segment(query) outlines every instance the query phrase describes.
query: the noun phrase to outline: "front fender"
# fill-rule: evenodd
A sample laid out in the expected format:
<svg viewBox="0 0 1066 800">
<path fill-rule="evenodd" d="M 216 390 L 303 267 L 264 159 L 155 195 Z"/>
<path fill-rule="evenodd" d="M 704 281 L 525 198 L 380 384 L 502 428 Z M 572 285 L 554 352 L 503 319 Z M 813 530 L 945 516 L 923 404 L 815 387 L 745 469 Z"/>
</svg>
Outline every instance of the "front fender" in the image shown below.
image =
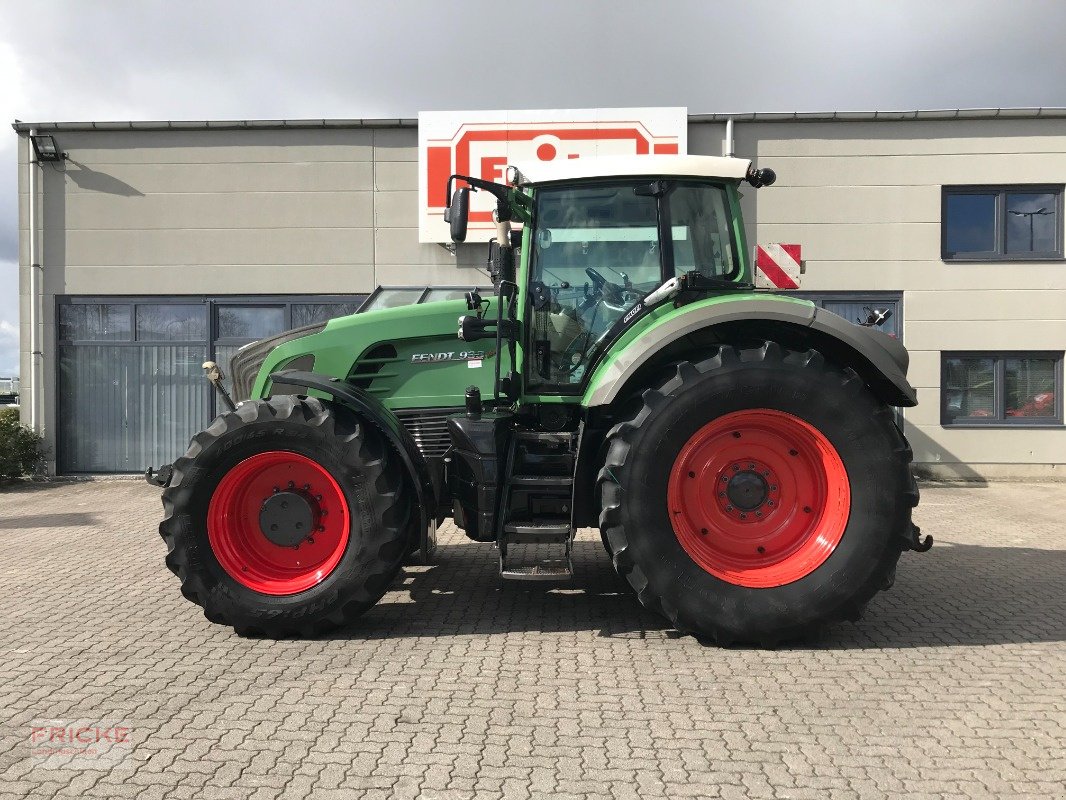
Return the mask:
<svg viewBox="0 0 1066 800">
<path fill-rule="evenodd" d="M 617 341 L 596 369 L 583 399 L 585 407 L 608 405 L 625 394 L 627 384 L 641 367 L 652 361 L 666 346 L 698 331 L 735 323 L 759 323 L 792 329 L 813 347 L 825 351 L 824 355 L 856 370 L 880 399 L 891 405 L 909 407 L 917 404 L 916 393 L 905 377 L 910 357 L 901 342 L 874 329 L 858 326 L 801 298 L 749 294 L 718 296 L 679 307 L 664 314 L 649 318 Z"/>
<path fill-rule="evenodd" d="M 420 546 L 424 562 L 428 563 L 436 547 L 436 493 L 428 464 L 409 433 L 396 416 L 375 397 L 339 378 L 318 373 L 295 370 L 282 370 L 269 374 L 270 381 L 315 390 L 328 395 L 357 414 L 359 418 L 380 432 L 399 457 L 416 495 L 417 512 L 420 516 Z"/>
</svg>

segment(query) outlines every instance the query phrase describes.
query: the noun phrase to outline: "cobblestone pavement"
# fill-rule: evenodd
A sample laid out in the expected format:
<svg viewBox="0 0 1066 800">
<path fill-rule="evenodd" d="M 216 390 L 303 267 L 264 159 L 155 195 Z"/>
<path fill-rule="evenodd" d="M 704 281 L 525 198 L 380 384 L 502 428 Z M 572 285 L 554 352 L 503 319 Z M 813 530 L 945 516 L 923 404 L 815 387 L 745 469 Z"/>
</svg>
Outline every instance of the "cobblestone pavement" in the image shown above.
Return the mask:
<svg viewBox="0 0 1066 800">
<path fill-rule="evenodd" d="M 576 551 L 578 575 L 570 588 L 499 584 L 492 549 L 445 529 L 437 566 L 407 568 L 381 603 L 349 631 L 316 641 L 249 641 L 211 623 L 179 595 L 177 581 L 162 565 L 158 492 L 140 482 L 25 485 L 0 491 L 0 725 L 0 797 L 272 798 L 276 797 L 571 798 L 656 797 L 1066 797 L 1066 484 L 998 484 L 977 488 L 925 488 L 917 522 L 938 541 L 931 553 L 904 555 L 895 589 L 876 598 L 861 623 L 840 625 L 818 643 L 778 650 L 718 649 L 673 633 L 621 588 L 593 531 L 582 532 Z M 86 769 L 58 768 L 29 753 L 33 726 L 41 720 L 87 720 L 131 729 L 114 766 L 84 755 Z"/>
</svg>

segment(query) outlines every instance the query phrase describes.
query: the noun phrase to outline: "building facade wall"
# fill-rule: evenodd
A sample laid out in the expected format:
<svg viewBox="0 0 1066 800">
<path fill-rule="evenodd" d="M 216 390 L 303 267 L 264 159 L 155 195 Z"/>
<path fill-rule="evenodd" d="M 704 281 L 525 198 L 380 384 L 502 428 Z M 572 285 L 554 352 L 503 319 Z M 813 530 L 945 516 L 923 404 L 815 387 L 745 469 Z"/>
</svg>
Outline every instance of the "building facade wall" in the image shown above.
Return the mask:
<svg viewBox="0 0 1066 800">
<path fill-rule="evenodd" d="M 918 389 L 919 406 L 905 411 L 906 430 L 917 460 L 935 474 L 955 477 L 1060 475 L 1066 460 L 1066 428 L 954 428 L 941 426 L 941 353 L 947 351 L 1066 351 L 1066 264 L 1061 261 L 1021 261 L 986 263 L 945 262 L 941 257 L 941 198 L 943 185 L 1066 184 L 1066 119 L 1014 119 L 1010 120 L 783 122 L 736 124 L 737 151 L 777 170 L 778 182 L 752 199 L 757 242 L 802 242 L 805 263 L 804 288 L 813 291 L 902 291 L 904 314 L 903 339 L 911 354 L 910 381 Z"/>
<path fill-rule="evenodd" d="M 55 453 L 56 385 L 56 300 L 57 296 L 367 294 L 379 285 L 484 284 L 483 247 L 460 247 L 454 255 L 442 247 L 417 243 L 417 129 L 410 127 L 273 130 L 182 130 L 56 131 L 55 138 L 69 159 L 38 168 L 38 259 L 42 267 L 43 414 L 47 444 Z M 23 398 L 32 396 L 29 338 L 28 138 L 19 141 L 20 262 Z"/>
<path fill-rule="evenodd" d="M 40 261 L 43 267 L 43 392 L 46 429 L 55 422 L 55 298 L 64 295 L 365 294 L 378 285 L 484 284 L 484 246 L 461 246 L 454 255 L 440 246 L 417 243 L 417 130 L 410 124 L 337 128 L 54 131 L 69 161 L 39 169 Z M 1066 184 L 1066 119 L 929 121 L 738 122 L 734 128 L 735 153 L 776 169 L 779 181 L 770 189 L 743 191 L 749 242 L 799 242 L 805 258 L 804 289 L 816 292 L 899 292 L 904 310 L 903 338 L 912 355 L 911 378 L 921 404 L 903 415 L 917 461 L 938 474 L 962 477 L 1052 475 L 1066 463 L 1066 428 L 950 429 L 940 425 L 941 352 L 953 350 L 1066 350 L 1066 264 L 1061 262 L 945 263 L 940 252 L 941 186 L 949 184 Z M 26 165 L 30 152 L 24 135 L 19 139 L 20 243 L 24 393 L 31 392 L 29 342 L 29 281 Z M 717 156 L 726 151 L 724 123 L 693 121 L 689 128 L 689 152 Z"/>
</svg>

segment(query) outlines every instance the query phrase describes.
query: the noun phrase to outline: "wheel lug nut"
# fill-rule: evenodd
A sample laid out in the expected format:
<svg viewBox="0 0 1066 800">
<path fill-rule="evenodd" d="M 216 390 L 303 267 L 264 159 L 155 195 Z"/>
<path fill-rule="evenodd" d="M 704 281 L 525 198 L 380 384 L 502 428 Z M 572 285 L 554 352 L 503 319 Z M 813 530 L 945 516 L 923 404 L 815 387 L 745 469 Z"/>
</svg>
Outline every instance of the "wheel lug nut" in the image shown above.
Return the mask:
<svg viewBox="0 0 1066 800">
<path fill-rule="evenodd" d="M 739 466 L 734 464 L 731 468 L 735 471 L 739 471 Z"/>
<path fill-rule="evenodd" d="M 696 475 L 694 471 L 690 471 L 689 470 L 688 475 L 690 478 L 695 478 Z"/>
<path fill-rule="evenodd" d="M 755 513 L 756 517 L 760 517 L 762 516 L 762 512 L 760 511 L 756 511 Z"/>
<path fill-rule="evenodd" d="M 779 488 L 775 485 L 771 485 L 770 488 L 771 491 L 777 491 L 777 488 Z"/>
<path fill-rule="evenodd" d="M 741 433 L 736 431 L 732 433 L 733 438 L 741 438 Z"/>
<path fill-rule="evenodd" d="M 303 487 L 303 488 L 305 491 L 309 491 L 310 490 L 310 486 L 309 484 L 305 484 Z"/>
<path fill-rule="evenodd" d="M 727 493 L 723 492 L 719 492 L 718 495 L 720 497 L 725 497 Z"/>
<path fill-rule="evenodd" d="M 280 493 L 280 488 L 276 486 L 274 486 L 272 492 L 275 494 Z"/>
<path fill-rule="evenodd" d="M 803 510 L 805 514 L 806 513 L 810 513 L 813 511 L 812 510 L 809 506 L 805 506 Z"/>
<path fill-rule="evenodd" d="M 324 532 L 325 530 L 324 526 L 320 525 L 315 529 L 319 532 Z"/>
<path fill-rule="evenodd" d="M 774 502 L 773 500 L 769 500 L 768 502 L 768 506 L 774 506 Z"/>
<path fill-rule="evenodd" d="M 314 540 L 313 537 L 309 536 L 306 539 L 307 543 L 310 544 L 314 544 Z"/>
<path fill-rule="evenodd" d="M 740 519 L 745 519 L 747 518 L 747 514 L 745 513 L 740 513 Z"/>
<path fill-rule="evenodd" d="M 788 452 L 790 456 L 794 456 L 798 455 L 798 451 L 794 449 L 792 449 Z"/>
<path fill-rule="evenodd" d="M 758 546 L 757 548 L 757 552 L 761 553 L 759 554 L 765 553 L 765 548 L 762 546 Z"/>
<path fill-rule="evenodd" d="M 288 488 L 292 489 L 293 488 L 295 487 L 295 483 L 293 481 L 289 481 L 288 484 Z"/>
<path fill-rule="evenodd" d="M 322 502 L 322 495 L 316 495 L 315 497 L 316 501 Z"/>
<path fill-rule="evenodd" d="M 727 505 L 725 509 L 728 512 L 732 512 L 734 509 L 732 505 Z"/>
<path fill-rule="evenodd" d="M 755 467 L 756 466 L 752 463 L 750 463 L 749 462 L 748 467 L 749 470 L 753 470 Z"/>
</svg>

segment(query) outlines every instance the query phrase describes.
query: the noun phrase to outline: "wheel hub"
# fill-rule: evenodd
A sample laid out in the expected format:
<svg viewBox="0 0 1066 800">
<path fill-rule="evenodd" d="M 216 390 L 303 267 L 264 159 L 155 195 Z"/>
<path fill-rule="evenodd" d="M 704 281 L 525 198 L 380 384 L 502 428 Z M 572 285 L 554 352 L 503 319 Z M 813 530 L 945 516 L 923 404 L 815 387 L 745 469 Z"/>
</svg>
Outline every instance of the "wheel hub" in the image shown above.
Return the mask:
<svg viewBox="0 0 1066 800">
<path fill-rule="evenodd" d="M 221 477 L 209 504 L 207 526 L 211 549 L 220 566 L 239 584 L 258 593 L 280 596 L 298 594 L 324 581 L 340 563 L 348 547 L 351 516 L 346 494 L 329 470 L 312 458 L 294 452 L 277 450 L 257 453 L 239 462 Z"/>
<path fill-rule="evenodd" d="M 259 515 L 259 527 L 264 536 L 274 544 L 284 547 L 292 547 L 302 543 L 315 529 L 315 510 L 307 497 L 297 491 L 280 491 L 267 498 L 262 504 Z"/>
<path fill-rule="evenodd" d="M 744 511 L 752 511 L 762 506 L 769 494 L 769 487 L 763 476 L 752 470 L 745 470 L 734 474 L 729 480 L 726 490 L 729 501 L 735 507 Z"/>
<path fill-rule="evenodd" d="M 843 537 L 850 510 L 850 483 L 840 455 L 824 434 L 803 419 L 775 409 L 756 408 L 724 414 L 695 431 L 679 452 L 670 471 L 667 489 L 667 511 L 678 542 L 698 566 L 716 577 L 739 586 L 762 588 L 782 585 L 801 579 L 815 570 L 829 557 Z"/>
</svg>

